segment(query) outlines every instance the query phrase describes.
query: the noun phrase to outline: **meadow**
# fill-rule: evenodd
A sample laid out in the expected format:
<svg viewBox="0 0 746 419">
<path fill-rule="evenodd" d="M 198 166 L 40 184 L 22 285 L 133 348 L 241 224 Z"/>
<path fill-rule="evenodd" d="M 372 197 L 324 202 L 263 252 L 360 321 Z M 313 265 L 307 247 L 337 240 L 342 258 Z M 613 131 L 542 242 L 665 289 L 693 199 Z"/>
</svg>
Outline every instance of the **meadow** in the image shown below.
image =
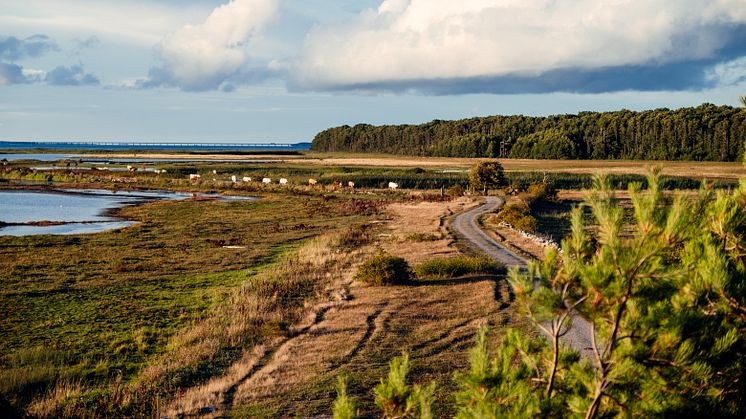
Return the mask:
<svg viewBox="0 0 746 419">
<path fill-rule="evenodd" d="M 117 210 L 115 215 L 140 222 L 130 228 L 91 235 L 16 237 L 0 236 L 0 309 L 7 314 L 0 321 L 0 411 L 9 416 L 137 416 L 195 414 L 206 406 L 239 415 L 278 416 L 300 411 L 328 415 L 338 374 L 351 377 L 350 392 L 359 399 L 364 412 L 376 411 L 369 389 L 384 375 L 389 360 L 406 348 L 420 364 L 411 372 L 414 380 L 449 377 L 455 369 L 467 368 L 467 354 L 478 324 L 487 323 L 495 328 L 489 344 L 494 349 L 504 337 L 503 325 L 509 324 L 532 336 L 537 333 L 516 310 L 507 283 L 490 274 L 473 280 L 438 280 L 388 288 L 354 285 L 355 299 L 330 311 L 330 317 L 302 327 L 316 303 L 325 299 L 334 282 L 351 276 L 350 270 L 365 255 L 383 249 L 417 262 L 420 276 L 438 278 L 458 273 L 502 274 L 503 270 L 479 259 L 443 259 L 442 253 L 458 253 L 451 238 L 439 229 L 450 214 L 461 210 L 444 191 L 456 185 L 468 189 L 468 169 L 477 159 L 374 158 L 310 153 L 275 157 L 276 161 L 192 163 L 188 162 L 149 163 L 144 166 L 165 169 L 167 173 L 74 170 L 77 162 L 50 172 L 33 171 L 31 162 L 14 162 L 0 170 L 0 188 L 12 189 L 61 187 L 123 189 L 167 189 L 260 197 L 257 201 L 184 200 L 155 202 Z M 641 172 L 651 162 L 504 161 L 508 183 L 519 190 L 548 179 L 560 192 L 559 199 L 541 200 L 530 208 L 538 231 L 559 239 L 570 233 L 570 208 L 582 198 L 575 190 L 590 187 L 594 171 L 610 168 L 610 186 L 623 189 L 633 182 L 647 183 Z M 351 338 L 349 354 L 328 362 L 329 368 L 301 379 L 287 371 L 292 388 L 280 390 L 250 375 L 284 353 L 276 345 L 311 357 L 307 344 L 333 354 L 324 333 Z M 716 181 L 710 185 L 723 190 L 735 187 L 740 171 L 730 163 L 664 165 L 661 187 L 668 189 L 697 189 L 705 177 Z M 434 393 L 439 411 L 454 413 L 451 396 L 456 387 L 450 380 Z M 269 347 L 263 361 L 252 361 L 252 348 Z M 410 206 L 406 216 L 390 211 L 392 204 Z M 232 183 L 233 176 L 252 176 L 253 182 Z M 471 303 L 454 310 L 453 297 Z M 385 188 L 392 180 L 402 187 L 395 192 Z M 187 180 L 193 172 L 202 175 L 200 183 Z M 626 220 L 631 221 L 631 206 L 626 199 Z M 273 178 L 272 186 L 256 181 L 264 177 Z M 328 365 L 312 357 L 307 365 Z M 428 221 L 423 229 L 410 228 L 423 220 Z M 288 185 L 276 185 L 278 178 L 287 178 Z M 310 178 L 318 180 L 316 187 L 307 185 Z M 315 336 L 316 327 L 328 331 Z"/>
<path fill-rule="evenodd" d="M 132 228 L 91 235 L 58 236 L 0 237 L 0 310 L 7 314 L 0 321 L 0 346 L 3 353 L 0 372 L 0 395 L 14 408 L 23 408 L 60 383 L 67 383 L 84 389 L 91 399 L 82 411 L 95 412 L 107 398 L 95 392 L 111 393 L 110 385 L 117 381 L 128 382 L 167 350 L 172 337 L 214 312 L 239 285 L 252 281 L 269 281 L 260 274 L 312 238 L 350 228 L 369 218 L 375 211 L 368 206 L 343 198 L 278 193 L 263 196 L 260 201 L 165 201 L 121 209 L 117 215 L 141 222 Z M 254 340 L 286 331 L 292 321 L 281 317 L 271 325 L 258 325 Z M 212 373 L 181 371 L 166 393 Z M 300 300 L 313 297 L 314 293 L 307 290 L 294 297 Z M 220 368 L 220 362 L 214 362 L 209 368 Z"/>
</svg>

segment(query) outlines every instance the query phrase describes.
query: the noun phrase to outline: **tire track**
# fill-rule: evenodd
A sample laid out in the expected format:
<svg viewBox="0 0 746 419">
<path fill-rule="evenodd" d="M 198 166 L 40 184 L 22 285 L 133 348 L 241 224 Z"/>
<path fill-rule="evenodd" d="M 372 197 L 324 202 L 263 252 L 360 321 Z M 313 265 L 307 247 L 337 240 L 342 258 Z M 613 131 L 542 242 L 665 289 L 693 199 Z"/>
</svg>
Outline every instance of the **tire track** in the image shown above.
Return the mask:
<svg viewBox="0 0 746 419">
<path fill-rule="evenodd" d="M 311 323 L 300 329 L 292 332 L 284 339 L 265 352 L 263 356 L 257 361 L 247 373 L 236 381 L 224 392 L 222 406 L 222 411 L 228 411 L 233 407 L 237 390 L 245 383 L 268 367 L 276 354 L 287 345 L 291 344 L 294 339 L 306 334 L 315 326 L 322 322 L 327 312 L 337 305 L 332 303 L 321 307 L 316 313 Z"/>
</svg>

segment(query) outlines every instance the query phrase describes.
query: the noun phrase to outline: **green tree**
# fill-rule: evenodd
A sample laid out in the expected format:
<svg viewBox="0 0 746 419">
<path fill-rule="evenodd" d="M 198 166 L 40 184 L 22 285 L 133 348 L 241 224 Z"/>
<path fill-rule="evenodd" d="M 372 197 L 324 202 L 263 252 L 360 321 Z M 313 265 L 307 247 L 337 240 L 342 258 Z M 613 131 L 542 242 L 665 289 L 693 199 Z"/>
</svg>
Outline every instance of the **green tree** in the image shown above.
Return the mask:
<svg viewBox="0 0 746 419">
<path fill-rule="evenodd" d="M 502 165 L 496 161 L 488 161 L 486 162 L 480 162 L 472 168 L 469 175 L 470 185 L 470 189 L 473 191 L 482 190 L 484 195 L 486 195 L 490 189 L 504 186 L 506 182 Z"/>
<path fill-rule="evenodd" d="M 739 100 L 742 105 L 742 106 L 746 107 L 746 95 L 744 95 L 739 97 Z"/>
<path fill-rule="evenodd" d="M 409 418 L 432 419 L 433 394 L 435 390 L 435 384 L 431 383 L 428 387 L 422 387 L 418 385 L 409 385 L 407 378 L 409 371 L 409 357 L 406 353 L 399 357 L 395 357 L 390 364 L 390 371 L 387 379 L 382 379 L 378 386 L 374 389 L 376 405 L 380 408 L 384 418 Z"/>
<path fill-rule="evenodd" d="M 591 238 L 585 226 L 581 207 L 574 211 L 572 235 L 564 241 L 561 257 L 551 252 L 545 263 L 531 265 L 528 274 L 512 271 L 510 281 L 520 304 L 550 339 L 552 350 L 536 354 L 535 362 L 544 366 L 545 406 L 594 418 L 620 414 L 671 416 L 686 414 L 742 417 L 746 413 L 744 379 L 744 326 L 746 322 L 746 287 L 744 280 L 746 182 L 733 195 L 722 191 L 713 199 L 709 191 L 702 189 L 697 197 L 667 196 L 662 193 L 657 172 L 648 176 L 648 189 L 643 191 L 640 183 L 629 187 L 634 223 L 623 228 L 625 213 L 616 201 L 613 190 L 603 176 L 597 177 L 593 192 L 586 202 L 596 226 L 596 237 Z M 560 338 L 580 315 L 589 322 L 591 370 L 580 363 L 561 363 L 570 348 L 563 347 Z M 568 386 L 568 376 L 576 382 Z"/>
<path fill-rule="evenodd" d="M 337 390 L 337 397 L 333 406 L 333 419 L 354 419 L 357 415 L 357 407 L 355 402 L 347 393 L 348 386 L 346 377 L 342 376 L 338 377 Z"/>
</svg>

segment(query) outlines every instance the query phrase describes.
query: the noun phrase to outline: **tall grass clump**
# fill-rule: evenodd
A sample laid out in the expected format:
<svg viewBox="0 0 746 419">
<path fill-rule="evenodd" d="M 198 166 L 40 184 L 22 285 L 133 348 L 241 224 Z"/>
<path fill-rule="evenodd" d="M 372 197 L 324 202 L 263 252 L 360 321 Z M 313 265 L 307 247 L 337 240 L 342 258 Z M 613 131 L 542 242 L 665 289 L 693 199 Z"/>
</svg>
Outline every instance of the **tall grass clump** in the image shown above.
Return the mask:
<svg viewBox="0 0 746 419">
<path fill-rule="evenodd" d="M 407 378 L 409 371 L 409 358 L 407 353 L 395 358 L 390 362 L 390 371 L 386 379 L 382 379 L 380 383 L 374 389 L 376 406 L 381 410 L 383 418 L 415 418 L 428 419 L 433 417 L 432 413 L 433 395 L 435 388 L 434 382 L 426 388 L 418 385 L 409 385 Z"/>
<path fill-rule="evenodd" d="M 453 257 L 439 258 L 426 261 L 422 263 L 415 268 L 415 273 L 418 278 L 453 278 L 471 274 L 504 274 L 506 271 L 505 267 L 486 256 L 472 256 L 461 255 Z"/>
<path fill-rule="evenodd" d="M 386 285 L 394 285 L 406 283 L 411 278 L 411 270 L 407 262 L 403 258 L 383 253 L 379 253 L 361 265 L 354 277 L 355 280 L 371 285 L 381 286 Z"/>
<path fill-rule="evenodd" d="M 337 390 L 337 397 L 333 406 L 333 419 L 354 419 L 357 415 L 357 407 L 355 402 L 347 393 L 347 381 L 346 377 L 342 376 L 338 377 Z"/>
</svg>

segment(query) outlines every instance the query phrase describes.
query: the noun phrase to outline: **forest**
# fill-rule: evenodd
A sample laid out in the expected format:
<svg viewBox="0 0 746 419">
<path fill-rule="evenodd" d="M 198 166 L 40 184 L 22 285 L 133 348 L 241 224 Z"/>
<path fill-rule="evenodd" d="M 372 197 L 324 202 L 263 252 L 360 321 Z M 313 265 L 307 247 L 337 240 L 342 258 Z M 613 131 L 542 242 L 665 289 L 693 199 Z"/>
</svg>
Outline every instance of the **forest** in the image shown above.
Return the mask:
<svg viewBox="0 0 746 419">
<path fill-rule="evenodd" d="M 402 155 L 444 157 L 490 157 L 552 159 L 595 159 L 737 161 L 743 157 L 743 145 L 746 138 L 746 111 L 740 108 L 703 104 L 696 107 L 673 110 L 659 109 L 639 112 L 627 110 L 608 112 L 582 112 L 576 115 L 571 114 L 536 117 L 518 115 L 478 117 L 453 121 L 435 120 L 421 125 L 392 125 L 376 126 L 364 124 L 331 128 L 318 133 L 314 138 L 311 149 L 320 152 L 342 152 L 385 153 Z"/>
</svg>

